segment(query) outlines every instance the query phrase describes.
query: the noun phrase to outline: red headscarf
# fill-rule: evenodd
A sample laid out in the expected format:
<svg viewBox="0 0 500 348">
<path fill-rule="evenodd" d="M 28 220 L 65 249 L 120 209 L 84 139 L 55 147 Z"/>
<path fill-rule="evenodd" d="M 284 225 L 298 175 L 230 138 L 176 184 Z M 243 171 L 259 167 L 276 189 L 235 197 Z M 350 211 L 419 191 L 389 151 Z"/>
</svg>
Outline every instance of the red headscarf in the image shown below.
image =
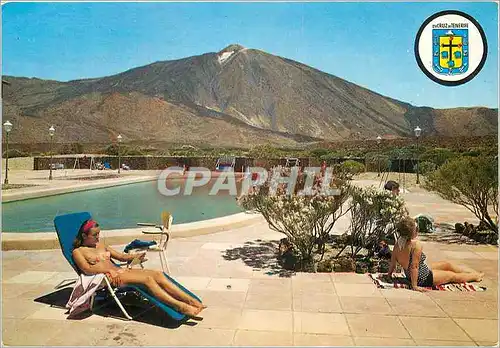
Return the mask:
<svg viewBox="0 0 500 348">
<path fill-rule="evenodd" d="M 89 232 L 91 228 L 95 227 L 97 224 L 95 220 L 91 219 L 90 219 L 83 225 L 82 232 L 86 234 Z"/>
</svg>

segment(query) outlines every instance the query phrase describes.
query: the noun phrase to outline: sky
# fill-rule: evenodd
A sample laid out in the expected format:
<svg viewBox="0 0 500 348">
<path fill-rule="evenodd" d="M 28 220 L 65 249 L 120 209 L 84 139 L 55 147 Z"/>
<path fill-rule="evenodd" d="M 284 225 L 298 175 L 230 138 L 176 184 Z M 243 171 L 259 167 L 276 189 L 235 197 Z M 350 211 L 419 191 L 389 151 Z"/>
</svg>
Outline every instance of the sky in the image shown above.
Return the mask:
<svg viewBox="0 0 500 348">
<path fill-rule="evenodd" d="M 466 106 L 498 107 L 498 5 L 492 2 L 458 3 L 405 3 L 383 2 L 357 3 L 341 2 L 284 2 L 232 3 L 174 2 L 101 3 L 97 2 L 65 3 L 7 3 L 2 6 L 2 74 L 64 81 L 112 75 L 157 61 L 171 60 L 221 50 L 230 44 L 234 43 L 298 61 L 390 97 L 419 106 L 428 106 L 440 108 Z M 449 87 L 437 84 L 424 75 L 416 63 L 414 52 L 415 36 L 424 20 L 436 12 L 449 9 L 460 10 L 474 17 L 484 29 L 488 43 L 488 57 L 482 70 L 473 80 L 461 86 Z"/>
</svg>

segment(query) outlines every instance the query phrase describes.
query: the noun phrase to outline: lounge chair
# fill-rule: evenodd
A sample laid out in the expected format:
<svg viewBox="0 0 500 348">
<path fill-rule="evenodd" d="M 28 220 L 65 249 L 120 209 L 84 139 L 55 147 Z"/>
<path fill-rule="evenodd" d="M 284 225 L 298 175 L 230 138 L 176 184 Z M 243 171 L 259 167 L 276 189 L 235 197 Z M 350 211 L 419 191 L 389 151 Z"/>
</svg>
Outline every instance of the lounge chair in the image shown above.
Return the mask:
<svg viewBox="0 0 500 348">
<path fill-rule="evenodd" d="M 91 218 L 90 212 L 75 213 L 57 216 L 54 220 L 55 227 L 63 255 L 79 276 L 81 272 L 74 262 L 72 257 L 73 243 L 83 222 Z M 174 320 L 179 321 L 183 321 L 189 318 L 184 314 L 180 313 L 174 309 L 160 301 L 150 294 L 144 286 L 134 285 L 128 285 L 121 287 L 113 287 L 110 283 L 106 276 L 104 280 L 103 288 L 107 289 L 125 316 L 129 320 L 133 319 L 128 313 L 120 301 L 118 296 L 128 292 L 134 292 L 146 299 L 163 311 Z M 201 302 L 199 298 L 177 282 L 164 272 L 166 277 L 181 289 Z M 91 302 L 91 310 L 93 309 L 95 293 Z"/>
</svg>

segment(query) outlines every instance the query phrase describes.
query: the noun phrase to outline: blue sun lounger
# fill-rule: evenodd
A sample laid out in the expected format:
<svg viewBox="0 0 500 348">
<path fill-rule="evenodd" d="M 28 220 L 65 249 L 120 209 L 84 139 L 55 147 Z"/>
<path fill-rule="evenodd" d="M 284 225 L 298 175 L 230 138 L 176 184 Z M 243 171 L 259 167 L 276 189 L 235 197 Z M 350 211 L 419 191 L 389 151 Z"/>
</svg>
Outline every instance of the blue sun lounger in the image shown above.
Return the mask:
<svg viewBox="0 0 500 348">
<path fill-rule="evenodd" d="M 57 216 L 54 220 L 55 227 L 63 255 L 79 276 L 81 272 L 74 262 L 72 255 L 73 247 L 73 243 L 83 222 L 91 218 L 90 212 L 75 213 Z M 129 320 L 133 319 L 127 312 L 120 301 L 118 295 L 128 292 L 135 292 L 163 311 L 174 320 L 179 321 L 183 321 L 189 318 L 184 314 L 180 313 L 157 299 L 149 293 L 145 287 L 136 285 L 127 285 L 122 287 L 114 288 L 106 277 L 104 277 L 107 289 L 125 316 Z M 181 289 L 201 302 L 199 298 L 177 282 L 164 272 L 166 277 Z M 91 311 L 94 303 L 92 299 Z"/>
</svg>

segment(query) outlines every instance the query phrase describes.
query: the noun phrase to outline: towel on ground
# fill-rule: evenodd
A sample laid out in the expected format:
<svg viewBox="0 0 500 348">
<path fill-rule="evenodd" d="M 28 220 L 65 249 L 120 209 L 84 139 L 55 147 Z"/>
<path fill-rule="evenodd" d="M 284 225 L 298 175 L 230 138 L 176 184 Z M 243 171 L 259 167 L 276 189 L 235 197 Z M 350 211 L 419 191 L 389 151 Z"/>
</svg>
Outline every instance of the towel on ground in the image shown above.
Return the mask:
<svg viewBox="0 0 500 348">
<path fill-rule="evenodd" d="M 105 276 L 104 274 L 88 275 L 80 274 L 78 280 L 66 305 L 69 310 L 69 318 L 90 309 L 90 304 L 92 296 L 99 288 Z"/>
<path fill-rule="evenodd" d="M 386 289 L 395 288 L 410 289 L 410 284 L 409 282 L 403 273 L 393 274 L 393 279 L 388 279 L 386 273 L 375 273 L 373 274 L 368 274 L 378 288 Z M 483 286 L 479 286 L 471 283 L 460 283 L 456 284 L 447 284 L 436 286 L 426 288 L 432 290 L 449 291 L 485 291 L 487 288 Z"/>
</svg>

